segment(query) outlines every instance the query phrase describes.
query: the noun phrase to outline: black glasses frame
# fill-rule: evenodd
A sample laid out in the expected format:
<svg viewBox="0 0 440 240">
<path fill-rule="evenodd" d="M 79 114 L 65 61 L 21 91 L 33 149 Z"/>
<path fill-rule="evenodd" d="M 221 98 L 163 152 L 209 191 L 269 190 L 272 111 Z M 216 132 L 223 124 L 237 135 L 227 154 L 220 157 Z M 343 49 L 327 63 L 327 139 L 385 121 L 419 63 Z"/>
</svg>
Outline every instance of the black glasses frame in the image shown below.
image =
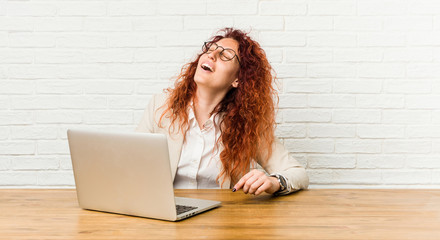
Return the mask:
<svg viewBox="0 0 440 240">
<path fill-rule="evenodd" d="M 202 47 L 202 49 L 203 53 L 207 53 L 211 47 L 211 46 L 215 44 L 216 48 L 213 50 L 211 51 L 215 51 L 219 48 L 223 49 L 222 50 L 219 54 L 220 55 L 220 59 L 224 61 L 230 61 L 236 58 L 240 66 L 240 62 L 238 56 L 235 51 L 235 50 L 229 48 L 225 48 L 221 46 L 214 42 L 204 42 L 204 44 Z M 223 52 L 226 50 L 234 52 L 234 57 L 230 58 L 230 59 L 224 55 L 223 56 Z"/>
</svg>

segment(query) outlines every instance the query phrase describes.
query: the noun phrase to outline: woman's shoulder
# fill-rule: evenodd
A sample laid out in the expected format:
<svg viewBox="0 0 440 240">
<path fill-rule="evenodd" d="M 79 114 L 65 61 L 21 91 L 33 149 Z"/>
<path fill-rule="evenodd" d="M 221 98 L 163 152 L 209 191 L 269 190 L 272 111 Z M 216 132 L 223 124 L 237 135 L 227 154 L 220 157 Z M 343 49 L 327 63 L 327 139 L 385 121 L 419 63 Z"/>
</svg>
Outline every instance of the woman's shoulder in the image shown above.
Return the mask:
<svg viewBox="0 0 440 240">
<path fill-rule="evenodd" d="M 150 104 L 153 104 L 154 108 L 157 108 L 163 106 L 165 104 L 168 97 L 168 94 L 163 92 L 161 93 L 157 93 L 152 96 L 150 100 Z"/>
<path fill-rule="evenodd" d="M 159 92 L 161 93 L 157 93 L 152 96 L 153 97 L 155 101 L 159 102 L 163 102 L 166 101 L 166 100 L 168 97 L 170 95 L 164 92 Z"/>
</svg>

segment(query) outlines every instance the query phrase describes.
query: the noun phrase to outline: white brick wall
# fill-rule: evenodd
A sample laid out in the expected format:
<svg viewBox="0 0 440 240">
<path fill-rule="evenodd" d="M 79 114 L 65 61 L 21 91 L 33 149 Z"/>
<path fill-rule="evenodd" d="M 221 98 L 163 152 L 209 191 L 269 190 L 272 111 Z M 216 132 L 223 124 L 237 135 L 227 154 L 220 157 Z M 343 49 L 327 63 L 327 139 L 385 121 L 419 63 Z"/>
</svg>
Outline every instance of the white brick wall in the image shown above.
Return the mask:
<svg viewBox="0 0 440 240">
<path fill-rule="evenodd" d="M 233 26 L 247 30 L 252 29 L 251 35 L 258 40 L 266 51 L 281 83 L 277 134 L 292 155 L 306 167 L 310 177 L 312 188 L 440 188 L 440 2 L 432 0 L 259 0 L 233 1 L 193 0 L 189 1 L 169 0 L 122 1 L 104 0 L 93 1 L 67 0 L 0 0 L 0 188 L 22 188 L 73 187 L 74 183 L 65 131 L 72 126 L 106 130 L 133 131 L 151 95 L 170 85 L 183 64 L 194 58 L 202 43 L 221 27 Z"/>
</svg>

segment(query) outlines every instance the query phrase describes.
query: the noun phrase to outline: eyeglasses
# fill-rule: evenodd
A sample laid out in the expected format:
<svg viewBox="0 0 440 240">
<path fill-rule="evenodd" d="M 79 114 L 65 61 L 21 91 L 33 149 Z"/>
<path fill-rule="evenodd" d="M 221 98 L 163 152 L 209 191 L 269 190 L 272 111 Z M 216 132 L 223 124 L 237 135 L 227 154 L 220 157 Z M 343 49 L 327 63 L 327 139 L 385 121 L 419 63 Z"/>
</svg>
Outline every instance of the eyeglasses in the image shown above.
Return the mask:
<svg viewBox="0 0 440 240">
<path fill-rule="evenodd" d="M 216 44 L 215 42 L 204 42 L 204 44 L 202 48 L 204 54 L 205 53 L 210 53 L 215 51 L 219 48 L 223 49 L 222 50 L 219 54 L 221 60 L 225 61 L 229 61 L 233 59 L 236 57 L 239 64 L 240 64 L 240 62 L 236 53 L 233 49 L 227 48 L 225 48 Z"/>
</svg>

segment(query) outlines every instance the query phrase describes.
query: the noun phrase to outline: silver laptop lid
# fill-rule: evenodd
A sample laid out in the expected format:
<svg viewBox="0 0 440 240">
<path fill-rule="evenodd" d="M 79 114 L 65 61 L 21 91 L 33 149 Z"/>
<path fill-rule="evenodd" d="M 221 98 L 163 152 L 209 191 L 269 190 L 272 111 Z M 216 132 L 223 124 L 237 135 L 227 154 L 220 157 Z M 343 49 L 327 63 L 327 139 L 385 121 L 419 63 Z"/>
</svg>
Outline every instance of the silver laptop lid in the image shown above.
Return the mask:
<svg viewBox="0 0 440 240">
<path fill-rule="evenodd" d="M 71 155 L 79 204 L 82 208 L 102 211 L 169 220 L 176 220 L 176 211 L 166 136 L 162 134 L 140 133 L 113 133 L 88 130 L 79 130 L 69 129 L 67 133 Z"/>
</svg>

